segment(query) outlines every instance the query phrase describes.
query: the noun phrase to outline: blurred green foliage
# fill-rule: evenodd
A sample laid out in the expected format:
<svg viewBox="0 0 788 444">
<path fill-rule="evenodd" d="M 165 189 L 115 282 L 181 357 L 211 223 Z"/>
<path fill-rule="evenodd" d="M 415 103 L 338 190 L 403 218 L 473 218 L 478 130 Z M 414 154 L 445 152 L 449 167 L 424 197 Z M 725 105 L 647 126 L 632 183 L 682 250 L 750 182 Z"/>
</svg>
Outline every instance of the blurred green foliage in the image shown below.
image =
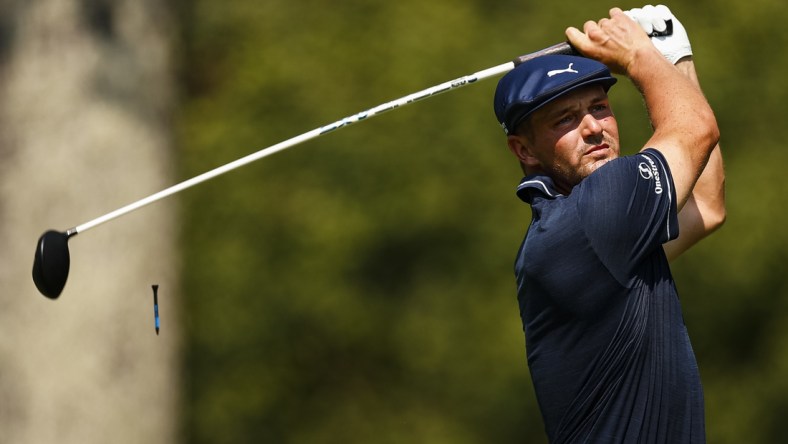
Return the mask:
<svg viewBox="0 0 788 444">
<path fill-rule="evenodd" d="M 527 371 L 512 268 L 515 255 L 531 213 L 513 194 L 521 175 L 491 111 L 495 79 L 391 112 L 306 143 L 182 194 L 184 361 L 183 437 L 186 442 L 357 443 L 540 443 L 546 440 Z M 563 40 L 563 28 L 606 15 L 611 4 L 573 0 L 563 2 L 411 0 L 384 3 L 363 0 L 179 2 L 182 98 L 178 126 L 182 177 L 190 177 L 270 145 L 386 101 L 494 65 Z M 704 2 L 669 5 L 689 30 L 702 83 L 721 124 L 727 168 L 729 220 L 724 228 L 680 259 L 673 267 L 704 383 L 710 443 L 768 443 L 782 440 L 782 421 L 788 414 L 788 282 L 782 273 L 788 252 L 784 190 L 786 94 L 785 3 L 765 0 Z M 649 134 L 641 97 L 626 80 L 610 91 L 625 146 L 637 151 Z M 628 1 L 618 5 L 626 9 L 643 4 Z"/>
</svg>

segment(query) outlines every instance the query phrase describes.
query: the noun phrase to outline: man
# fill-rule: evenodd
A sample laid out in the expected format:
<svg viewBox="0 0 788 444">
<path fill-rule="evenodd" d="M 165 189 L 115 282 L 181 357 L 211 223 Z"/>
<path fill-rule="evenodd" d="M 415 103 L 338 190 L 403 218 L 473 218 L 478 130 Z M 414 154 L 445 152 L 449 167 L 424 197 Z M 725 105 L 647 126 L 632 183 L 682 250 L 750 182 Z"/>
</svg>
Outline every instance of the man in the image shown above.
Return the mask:
<svg viewBox="0 0 788 444">
<path fill-rule="evenodd" d="M 703 395 L 696 361 L 690 344 L 668 263 L 724 222 L 723 174 L 716 120 L 699 87 L 685 29 L 665 6 L 647 7 L 626 12 L 613 8 L 608 19 L 586 23 L 583 31 L 568 27 L 566 34 L 571 44 L 586 57 L 544 56 L 522 64 L 501 79 L 495 94 L 495 112 L 507 135 L 507 142 L 526 174 L 516 193 L 532 207 L 532 220 L 515 263 L 520 310 L 526 337 L 528 363 L 549 441 L 556 443 L 699 443 L 705 441 Z M 626 75 L 643 94 L 654 132 L 638 154 L 621 157 L 617 124 L 606 93 L 616 81 L 609 71 Z M 668 20 L 672 20 L 673 35 L 650 39 L 645 31 L 665 29 Z"/>
</svg>

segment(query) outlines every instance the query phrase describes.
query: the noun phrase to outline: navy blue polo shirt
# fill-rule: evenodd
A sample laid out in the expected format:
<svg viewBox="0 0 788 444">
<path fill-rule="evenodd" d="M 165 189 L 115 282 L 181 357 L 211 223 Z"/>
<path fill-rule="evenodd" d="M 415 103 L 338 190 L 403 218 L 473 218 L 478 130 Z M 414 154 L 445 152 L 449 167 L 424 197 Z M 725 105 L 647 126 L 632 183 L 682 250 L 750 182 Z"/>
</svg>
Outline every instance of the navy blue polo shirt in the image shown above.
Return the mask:
<svg viewBox="0 0 788 444">
<path fill-rule="evenodd" d="M 703 396 L 698 369 L 681 312 L 679 300 L 662 244 L 678 236 L 677 211 L 671 173 L 662 154 L 652 148 L 608 162 L 578 184 L 567 197 L 558 193 L 549 177 L 540 175 L 525 177 L 518 188 L 518 196 L 532 207 L 532 220 L 515 262 L 519 306 L 525 333 L 528 363 L 548 437 L 552 443 L 705 443 Z"/>
</svg>

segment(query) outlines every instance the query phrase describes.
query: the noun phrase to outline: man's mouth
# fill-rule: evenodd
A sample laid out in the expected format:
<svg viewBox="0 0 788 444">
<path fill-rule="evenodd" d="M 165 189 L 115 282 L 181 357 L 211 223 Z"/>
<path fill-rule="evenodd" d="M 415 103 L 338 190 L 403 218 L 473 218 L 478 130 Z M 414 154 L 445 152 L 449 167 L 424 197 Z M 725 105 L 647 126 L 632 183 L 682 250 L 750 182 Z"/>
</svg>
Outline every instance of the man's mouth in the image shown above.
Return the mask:
<svg viewBox="0 0 788 444">
<path fill-rule="evenodd" d="M 603 144 L 599 145 L 593 146 L 591 148 L 587 150 L 585 154 L 587 155 L 591 155 L 609 149 L 609 145 L 607 144 Z"/>
</svg>

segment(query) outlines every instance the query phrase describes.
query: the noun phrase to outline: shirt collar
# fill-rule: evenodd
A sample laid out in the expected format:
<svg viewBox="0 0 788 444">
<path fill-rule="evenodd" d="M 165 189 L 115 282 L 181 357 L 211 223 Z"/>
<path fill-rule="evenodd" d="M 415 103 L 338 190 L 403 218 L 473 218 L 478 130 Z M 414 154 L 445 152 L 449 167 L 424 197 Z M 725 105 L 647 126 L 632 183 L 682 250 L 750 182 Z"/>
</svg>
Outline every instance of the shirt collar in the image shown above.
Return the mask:
<svg viewBox="0 0 788 444">
<path fill-rule="evenodd" d="M 517 188 L 516 193 L 519 198 L 530 205 L 535 197 L 540 195 L 550 199 L 554 199 L 563 195 L 557 191 L 553 180 L 548 176 L 541 174 L 534 174 L 523 178 Z"/>
</svg>

